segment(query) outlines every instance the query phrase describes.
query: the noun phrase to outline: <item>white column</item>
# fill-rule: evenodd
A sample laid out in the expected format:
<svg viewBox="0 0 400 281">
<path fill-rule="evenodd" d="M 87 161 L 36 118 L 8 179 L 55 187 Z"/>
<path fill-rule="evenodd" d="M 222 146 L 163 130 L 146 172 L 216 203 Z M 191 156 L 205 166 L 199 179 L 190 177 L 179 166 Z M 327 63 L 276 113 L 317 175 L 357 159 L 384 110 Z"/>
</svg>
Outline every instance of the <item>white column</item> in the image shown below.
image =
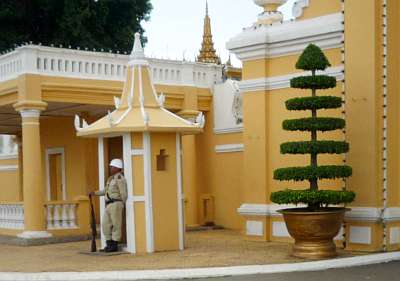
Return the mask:
<svg viewBox="0 0 400 281">
<path fill-rule="evenodd" d="M 143 145 L 144 153 L 143 157 L 144 161 L 144 182 L 145 204 L 145 208 L 146 230 L 146 244 L 147 252 L 150 253 L 154 252 L 154 227 L 152 201 L 152 176 L 151 155 L 151 151 L 150 132 L 143 132 Z"/>
<path fill-rule="evenodd" d="M 132 161 L 132 157 L 131 134 L 129 133 L 123 135 L 123 153 L 124 169 L 124 173 L 127 183 L 128 194 L 128 198 L 126 204 L 126 220 L 127 242 L 127 251 L 131 253 L 136 253 L 135 220 L 134 209 L 133 190 Z"/>
<path fill-rule="evenodd" d="M 99 188 L 100 190 L 104 190 L 105 186 L 105 182 L 104 161 L 104 138 L 99 136 L 98 141 L 98 158 L 99 178 Z M 104 200 L 100 199 L 100 223 L 102 226 L 102 215 L 104 212 L 105 208 L 105 204 Z M 101 247 L 104 248 L 106 244 L 105 238 L 104 235 L 101 229 Z"/>
<path fill-rule="evenodd" d="M 176 135 L 176 160 L 177 180 L 177 184 L 178 216 L 178 223 L 179 245 L 179 249 L 182 250 L 184 249 L 184 219 L 183 204 L 182 183 L 182 179 L 181 148 L 181 136 L 178 132 Z"/>
</svg>

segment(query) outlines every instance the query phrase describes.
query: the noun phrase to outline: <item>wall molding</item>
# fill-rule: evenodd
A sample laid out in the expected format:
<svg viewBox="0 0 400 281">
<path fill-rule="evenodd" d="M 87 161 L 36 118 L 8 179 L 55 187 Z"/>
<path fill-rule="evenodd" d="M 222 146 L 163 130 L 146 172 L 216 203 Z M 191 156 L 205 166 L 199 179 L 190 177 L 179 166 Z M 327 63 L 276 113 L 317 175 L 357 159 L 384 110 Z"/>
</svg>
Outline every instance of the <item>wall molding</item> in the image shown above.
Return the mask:
<svg viewBox="0 0 400 281">
<path fill-rule="evenodd" d="M 18 158 L 18 154 L 2 154 L 4 155 L 0 155 L 0 160 L 5 160 L 16 159 Z"/>
<path fill-rule="evenodd" d="M 133 196 L 133 195 L 129 197 L 129 200 L 136 203 L 139 202 L 145 202 L 145 196 L 143 195 L 137 196 L 139 195 Z"/>
<path fill-rule="evenodd" d="M 295 208 L 295 205 L 289 205 L 267 204 L 258 204 L 244 203 L 236 210 L 240 215 L 249 216 L 282 216 L 277 211 L 281 209 L 290 208 Z M 354 221 L 377 222 L 381 220 L 381 208 L 369 207 L 348 207 L 352 210 L 346 213 L 346 220 L 350 221 Z M 383 216 L 385 221 L 400 221 L 400 207 L 392 207 L 386 209 Z M 299 205 L 296 207 L 301 207 L 305 205 Z"/>
<path fill-rule="evenodd" d="M 13 171 L 17 171 L 18 169 L 18 165 L 0 165 L 0 172 Z"/>
<path fill-rule="evenodd" d="M 310 75 L 310 72 L 302 72 L 300 73 L 295 73 L 286 75 L 278 76 L 274 76 L 263 78 L 247 80 L 242 80 L 239 84 L 240 91 L 244 92 L 259 91 L 265 91 L 281 89 L 290 88 L 290 79 L 301 76 Z M 344 81 L 344 65 L 329 68 L 325 71 L 317 71 L 317 74 L 323 74 L 328 75 L 332 77 L 335 77 L 337 81 Z"/>
<path fill-rule="evenodd" d="M 144 154 L 144 150 L 142 149 L 132 149 L 131 151 L 131 155 L 134 156 L 143 156 Z"/>
<path fill-rule="evenodd" d="M 244 150 L 244 145 L 242 144 L 225 144 L 223 145 L 216 145 L 215 148 L 215 152 L 218 153 L 224 153 L 239 152 L 243 152 Z"/>
<path fill-rule="evenodd" d="M 298 18 L 302 16 L 305 8 L 307 8 L 309 5 L 309 0 L 296 0 L 294 4 L 292 9 L 292 13 L 294 18 Z"/>
<path fill-rule="evenodd" d="M 242 133 L 243 131 L 243 127 L 233 127 L 231 128 L 214 128 L 214 133 L 217 134 L 225 134 L 238 133 Z"/>
<path fill-rule="evenodd" d="M 289 21 L 270 26 L 266 25 L 255 24 L 249 28 L 245 28 L 242 33 L 231 39 L 226 45 L 227 49 L 236 55 L 240 60 L 244 61 L 285 56 L 301 53 L 308 44 L 313 43 L 324 49 L 339 48 L 343 46 L 342 37 L 342 33 L 344 29 L 342 22 L 344 18 L 342 13 L 335 13 L 319 17 L 296 21 Z"/>
</svg>

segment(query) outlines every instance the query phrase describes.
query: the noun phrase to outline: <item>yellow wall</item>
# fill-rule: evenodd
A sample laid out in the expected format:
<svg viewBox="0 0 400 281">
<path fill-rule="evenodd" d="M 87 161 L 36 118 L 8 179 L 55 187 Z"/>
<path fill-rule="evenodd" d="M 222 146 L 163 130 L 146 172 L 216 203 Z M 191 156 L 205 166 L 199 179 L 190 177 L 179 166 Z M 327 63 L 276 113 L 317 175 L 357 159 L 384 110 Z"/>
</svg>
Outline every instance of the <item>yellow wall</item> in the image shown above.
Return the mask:
<svg viewBox="0 0 400 281">
<path fill-rule="evenodd" d="M 270 95 L 266 95 L 264 91 L 254 92 L 244 93 L 243 100 L 244 129 L 243 136 L 244 150 L 243 161 L 245 164 L 243 168 L 243 174 L 244 178 L 242 203 L 264 204 L 269 200 L 268 196 L 269 192 L 267 185 L 271 174 L 269 164 L 269 157 L 267 149 L 268 143 L 268 121 L 267 119 L 268 113 L 266 109 L 269 103 Z"/>
<path fill-rule="evenodd" d="M 19 179 L 19 174 L 18 170 L 14 171 L 0 171 L 0 177 L 1 181 L 0 188 L 0 202 L 18 202 L 22 199 L 20 198 Z M 18 159 L 5 159 L 0 161 L 0 166 L 11 166 L 18 165 Z"/>
<path fill-rule="evenodd" d="M 209 194 L 214 197 L 214 209 L 215 223 L 231 229 L 241 229 L 241 219 L 237 212 L 237 208 L 239 208 L 242 202 L 243 168 L 243 152 L 223 153 L 215 153 L 215 145 L 232 144 L 237 144 L 243 142 L 241 133 L 216 135 L 213 131 L 213 112 L 206 113 L 206 123 L 204 133 L 196 136 L 196 142 L 198 165 L 197 164 L 198 178 L 198 187 L 200 196 L 205 194 Z"/>
<path fill-rule="evenodd" d="M 40 76 L 26 75 L 18 80 L 20 92 L 21 90 L 24 96 L 27 78 L 31 83 L 36 83 L 42 92 L 41 96 L 44 102 L 60 102 L 90 104 L 105 105 L 114 105 L 113 96 L 120 96 L 122 92 L 123 83 L 118 81 L 109 81 L 58 77 Z M 190 87 L 186 86 L 162 85 L 155 85 L 156 92 L 165 94 L 166 98 L 165 107 L 171 110 L 182 110 L 184 106 L 191 105 L 198 106 L 200 110 L 209 111 L 211 103 L 211 97 L 210 90 L 205 88 Z M 0 85 L 0 94 L 2 89 Z"/>
<path fill-rule="evenodd" d="M 198 183 L 198 173 L 200 172 L 197 167 L 198 165 L 197 152 L 198 148 L 197 143 L 197 137 L 193 135 L 182 136 L 182 171 L 183 190 L 185 202 L 185 222 L 186 226 L 195 226 L 199 225 L 200 214 L 199 211 L 199 198 L 200 194 L 198 188 L 197 181 Z"/>
<path fill-rule="evenodd" d="M 175 250 L 179 249 L 178 222 L 178 207 L 177 184 L 176 157 L 176 133 L 151 133 L 151 144 L 152 178 L 152 192 L 153 208 L 154 230 L 154 243 L 156 251 L 160 251 Z M 157 155 L 159 155 L 161 149 L 164 149 L 167 156 L 166 161 L 166 170 L 158 171 L 157 168 Z"/>
<path fill-rule="evenodd" d="M 247 61 L 243 61 L 243 79 L 248 80 L 261 78 L 273 76 L 279 76 L 302 72 L 302 70 L 296 69 L 295 66 L 299 56 L 297 53 L 296 55 L 292 55 L 272 58 L 270 59 L 262 59 Z M 332 66 L 337 66 L 341 64 L 341 54 L 340 49 L 336 48 L 332 49 L 328 49 L 324 50 L 325 55 L 327 56 Z"/>
<path fill-rule="evenodd" d="M 298 20 L 312 18 L 339 12 L 341 11 L 341 1 L 343 0 L 310 0 L 309 7 L 308 7 L 303 10 L 303 14 L 302 16 L 298 18 Z M 366 1 L 372 1 L 370 0 L 363 0 Z M 351 3 L 352 0 L 350 0 Z"/>
<path fill-rule="evenodd" d="M 381 114 L 382 104 L 381 59 L 380 38 L 381 14 L 375 10 L 382 6 L 375 1 L 355 0 L 346 2 L 345 34 L 346 46 L 346 108 L 347 130 L 346 137 L 351 146 L 348 156 L 348 164 L 353 167 L 353 175 L 348 181 L 348 186 L 358 194 L 354 206 L 380 206 L 382 202 L 382 175 L 381 171 L 382 163 L 382 156 L 381 152 L 382 144 L 381 128 L 383 123 Z"/>
<path fill-rule="evenodd" d="M 66 185 L 67 195 L 67 200 L 73 200 L 76 196 L 88 194 L 89 191 L 98 189 L 98 175 L 97 152 L 97 140 L 93 139 L 77 138 L 72 118 L 64 117 L 49 117 L 47 118 L 41 118 L 40 123 L 42 152 L 44 188 L 46 187 L 45 150 L 51 148 L 64 148 L 65 152 Z"/>
</svg>

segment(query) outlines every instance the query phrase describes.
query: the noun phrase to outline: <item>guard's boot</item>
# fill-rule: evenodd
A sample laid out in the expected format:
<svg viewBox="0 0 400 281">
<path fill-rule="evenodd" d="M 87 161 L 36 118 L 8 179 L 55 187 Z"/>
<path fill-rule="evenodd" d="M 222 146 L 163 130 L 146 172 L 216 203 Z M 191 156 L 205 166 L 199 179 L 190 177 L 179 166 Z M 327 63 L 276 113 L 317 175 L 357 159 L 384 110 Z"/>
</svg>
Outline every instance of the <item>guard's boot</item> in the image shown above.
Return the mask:
<svg viewBox="0 0 400 281">
<path fill-rule="evenodd" d="M 105 251 L 107 252 L 118 252 L 118 242 L 113 240 L 111 240 L 110 247 L 110 248 Z"/>
<path fill-rule="evenodd" d="M 111 246 L 112 242 L 112 240 L 106 240 L 106 246 L 100 251 L 107 252 L 108 252 Z"/>
</svg>

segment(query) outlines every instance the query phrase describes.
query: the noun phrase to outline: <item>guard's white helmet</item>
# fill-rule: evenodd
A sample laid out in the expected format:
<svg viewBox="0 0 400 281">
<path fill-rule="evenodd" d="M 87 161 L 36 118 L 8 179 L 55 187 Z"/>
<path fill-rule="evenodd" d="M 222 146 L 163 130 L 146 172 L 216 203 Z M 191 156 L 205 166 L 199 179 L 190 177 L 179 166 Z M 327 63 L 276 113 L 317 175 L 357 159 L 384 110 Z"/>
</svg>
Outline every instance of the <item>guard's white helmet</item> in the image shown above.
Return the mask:
<svg viewBox="0 0 400 281">
<path fill-rule="evenodd" d="M 123 163 L 121 159 L 113 159 L 110 163 L 109 165 L 116 168 L 123 169 Z"/>
</svg>

